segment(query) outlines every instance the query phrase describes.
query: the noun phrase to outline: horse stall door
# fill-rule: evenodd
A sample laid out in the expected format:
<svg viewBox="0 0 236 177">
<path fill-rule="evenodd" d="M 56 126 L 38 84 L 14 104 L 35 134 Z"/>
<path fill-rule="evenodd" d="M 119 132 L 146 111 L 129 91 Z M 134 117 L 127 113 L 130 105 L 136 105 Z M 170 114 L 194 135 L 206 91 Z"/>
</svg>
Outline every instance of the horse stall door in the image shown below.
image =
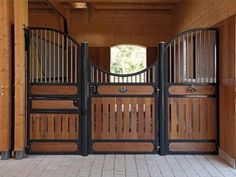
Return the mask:
<svg viewBox="0 0 236 177">
<path fill-rule="evenodd" d="M 79 122 L 80 118 L 79 114 L 80 96 L 79 97 L 80 87 L 79 85 L 80 81 L 79 71 L 80 65 L 80 45 L 63 33 L 55 30 L 43 28 L 26 28 L 27 48 L 27 125 L 27 149 L 28 153 L 79 153 L 80 148 L 79 127 Z"/>
<path fill-rule="evenodd" d="M 168 135 L 169 153 L 213 153 L 217 151 L 218 137 L 218 112 L 217 101 L 218 89 L 217 85 L 218 80 L 217 75 L 217 33 L 216 29 L 196 29 L 183 33 L 179 35 L 166 45 L 166 50 L 168 61 L 168 65 L 166 69 L 166 72 L 168 76 L 167 88 L 167 95 L 168 103 L 167 107 L 168 121 Z"/>
<path fill-rule="evenodd" d="M 91 119 L 90 123 L 91 135 L 90 137 L 91 141 L 91 147 L 90 151 L 93 153 L 156 153 L 159 145 L 158 137 L 157 118 L 157 105 L 158 95 L 157 91 L 158 83 L 157 85 L 158 79 L 156 73 L 158 67 L 156 62 L 155 64 L 140 72 L 132 74 L 122 75 L 118 75 L 106 72 L 91 64 L 91 84 L 92 88 L 91 107 Z"/>
</svg>

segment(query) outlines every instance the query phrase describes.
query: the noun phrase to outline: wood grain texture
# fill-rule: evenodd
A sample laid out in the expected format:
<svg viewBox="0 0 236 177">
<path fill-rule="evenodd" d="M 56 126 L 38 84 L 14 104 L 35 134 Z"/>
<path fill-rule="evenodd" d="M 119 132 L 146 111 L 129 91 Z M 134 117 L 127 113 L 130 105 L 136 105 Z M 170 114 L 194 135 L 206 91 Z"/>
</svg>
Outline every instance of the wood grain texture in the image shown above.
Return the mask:
<svg viewBox="0 0 236 177">
<path fill-rule="evenodd" d="M 36 85 L 32 86 L 31 92 L 32 94 L 43 95 L 73 95 L 77 94 L 78 90 L 77 87 L 73 86 L 56 86 L 40 85 Z"/>
<path fill-rule="evenodd" d="M 20 151 L 24 150 L 25 138 L 25 105 L 26 107 L 25 98 L 25 85 L 26 87 L 25 76 L 26 67 L 25 58 L 25 45 L 24 26 L 28 26 L 28 0 L 22 0 L 20 1 L 14 1 L 14 32 L 15 38 L 14 36 L 15 42 L 15 95 L 15 137 L 14 150 L 16 151 Z"/>
<path fill-rule="evenodd" d="M 152 152 L 154 149 L 154 147 L 152 143 L 148 143 L 144 142 L 145 143 L 139 142 L 131 142 L 133 143 L 127 142 L 97 142 L 93 144 L 93 149 L 94 151 L 109 152 Z"/>
<path fill-rule="evenodd" d="M 216 147 L 215 144 L 211 143 L 190 143 L 192 142 L 184 143 L 175 143 L 173 142 L 169 144 L 170 151 L 175 151 L 182 152 L 180 151 L 191 152 L 214 152 L 216 151 Z"/>
<path fill-rule="evenodd" d="M 31 148 L 32 152 L 46 152 L 44 153 L 50 152 L 48 153 L 52 152 L 56 153 L 65 152 L 77 152 L 78 150 L 78 145 L 76 143 L 72 142 L 35 142 L 31 144 Z"/>
<path fill-rule="evenodd" d="M 42 139 L 40 140 L 47 139 L 55 140 L 58 139 L 73 139 L 75 140 L 79 138 L 79 116 L 75 114 L 31 114 L 30 117 L 30 136 L 30 140 L 35 139 Z"/>
<path fill-rule="evenodd" d="M 97 97 L 92 99 L 91 121 L 92 123 L 92 139 L 151 139 L 155 139 L 155 117 L 154 119 L 155 111 L 155 104 L 153 98 L 111 98 L 102 98 Z"/>
<path fill-rule="evenodd" d="M 197 90 L 195 92 L 191 92 L 187 90 L 192 86 L 171 86 L 169 89 L 169 93 L 175 95 L 182 95 L 186 94 L 197 95 L 201 94 L 202 95 L 212 95 L 216 93 L 216 90 L 214 86 L 195 86 L 193 87 Z"/>
<path fill-rule="evenodd" d="M 169 139 L 206 139 L 213 140 L 217 139 L 217 128 L 216 105 L 216 98 L 168 98 L 168 115 L 169 135 Z"/>
<path fill-rule="evenodd" d="M 12 55 L 11 46 L 11 23 L 13 16 L 12 12 L 13 8 L 12 6 L 12 2 L 8 0 L 3 0 L 1 1 L 0 2 L 0 27 L 1 25 L 0 32 L 0 86 L 0 152 L 3 151 L 8 151 L 10 147 L 11 141 L 10 143 L 11 135 L 11 117 L 12 115 L 11 110 L 12 104 L 11 99 L 12 83 L 11 85 L 12 78 L 11 73 L 12 68 L 11 53 Z"/>
<path fill-rule="evenodd" d="M 73 100 L 32 100 L 32 109 L 77 109 L 77 107 L 73 104 Z"/>
<path fill-rule="evenodd" d="M 227 153 L 236 159 L 236 88 L 236 54 L 235 56 L 236 50 L 236 21 L 236 16 L 231 17 L 216 25 L 216 26 L 220 28 L 220 101 L 220 148 Z"/>
<path fill-rule="evenodd" d="M 155 89 L 151 86 L 146 86 L 148 85 L 142 86 L 127 86 L 123 85 L 125 86 L 120 85 L 118 86 L 113 86 L 109 85 L 107 86 L 98 86 L 98 94 L 114 94 L 121 95 L 125 94 L 142 95 L 149 95 L 153 94 L 154 90 Z M 127 92 L 123 93 L 120 92 L 120 89 L 123 87 L 127 89 Z"/>
</svg>

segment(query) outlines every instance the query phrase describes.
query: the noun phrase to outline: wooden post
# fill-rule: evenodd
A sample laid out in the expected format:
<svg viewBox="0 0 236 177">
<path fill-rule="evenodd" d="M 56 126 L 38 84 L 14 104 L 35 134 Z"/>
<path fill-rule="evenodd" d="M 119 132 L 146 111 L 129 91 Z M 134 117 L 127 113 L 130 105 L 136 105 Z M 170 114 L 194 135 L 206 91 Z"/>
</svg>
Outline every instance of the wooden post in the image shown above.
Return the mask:
<svg viewBox="0 0 236 177">
<path fill-rule="evenodd" d="M 11 20 L 12 8 L 11 4 L 12 2 L 8 0 L 1 0 L 0 3 L 0 143 L 1 159 L 8 159 L 10 154 L 11 138 L 11 86 L 12 88 L 11 81 L 11 27 Z"/>
<path fill-rule="evenodd" d="M 25 45 L 24 30 L 24 26 L 28 26 L 28 0 L 14 0 L 14 7 L 15 39 L 15 140 L 14 149 L 16 153 L 16 159 L 22 159 L 24 156 L 25 141 L 26 135 L 25 137 L 26 128 L 25 124 L 26 122 L 25 105 L 26 107 L 25 94 L 26 83 L 25 76 L 26 67 L 25 56 Z"/>
</svg>

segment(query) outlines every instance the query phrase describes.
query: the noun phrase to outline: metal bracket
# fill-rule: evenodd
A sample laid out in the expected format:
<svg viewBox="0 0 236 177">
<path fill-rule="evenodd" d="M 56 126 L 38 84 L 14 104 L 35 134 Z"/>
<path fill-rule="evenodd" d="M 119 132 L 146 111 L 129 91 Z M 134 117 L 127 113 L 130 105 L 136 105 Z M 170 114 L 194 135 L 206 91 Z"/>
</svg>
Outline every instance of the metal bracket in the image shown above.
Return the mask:
<svg viewBox="0 0 236 177">
<path fill-rule="evenodd" d="M 153 147 L 153 152 L 159 152 L 160 146 L 156 144 L 153 143 L 154 149 Z"/>
<path fill-rule="evenodd" d="M 121 93 L 125 93 L 129 90 L 124 86 L 121 86 L 123 87 L 119 88 L 119 92 Z"/>
<path fill-rule="evenodd" d="M 96 94 L 97 92 L 97 86 L 96 85 L 92 85 L 91 88 L 91 92 L 92 94 Z"/>
<path fill-rule="evenodd" d="M 73 105 L 77 107 L 78 109 L 79 105 L 79 99 L 77 98 L 73 100 Z"/>
<path fill-rule="evenodd" d="M 193 93 L 197 91 L 197 90 L 194 85 L 192 85 L 185 90 L 188 92 Z"/>
</svg>

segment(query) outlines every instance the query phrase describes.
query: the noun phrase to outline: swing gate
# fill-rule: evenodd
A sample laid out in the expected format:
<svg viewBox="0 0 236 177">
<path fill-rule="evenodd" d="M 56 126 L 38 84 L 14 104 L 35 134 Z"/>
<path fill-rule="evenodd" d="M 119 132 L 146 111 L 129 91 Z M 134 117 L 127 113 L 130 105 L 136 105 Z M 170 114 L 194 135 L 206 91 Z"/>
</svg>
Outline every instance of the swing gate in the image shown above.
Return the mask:
<svg viewBox="0 0 236 177">
<path fill-rule="evenodd" d="M 163 155 L 169 152 L 215 152 L 217 143 L 216 88 L 217 88 L 216 67 L 217 56 L 216 49 L 216 29 L 200 29 L 184 33 L 176 37 L 167 44 L 159 43 L 159 58 L 154 64 L 139 72 L 131 74 L 116 74 L 107 72 L 88 62 L 88 47 L 86 43 L 79 44 L 66 34 L 56 30 L 47 28 L 25 28 L 27 61 L 27 145 L 26 149 L 28 153 L 72 153 L 86 155 L 90 153 L 155 153 L 159 152 Z M 207 60 L 208 66 L 204 65 Z M 209 46 L 211 50 L 206 50 Z M 186 142 L 191 143 L 186 146 Z"/>
</svg>

